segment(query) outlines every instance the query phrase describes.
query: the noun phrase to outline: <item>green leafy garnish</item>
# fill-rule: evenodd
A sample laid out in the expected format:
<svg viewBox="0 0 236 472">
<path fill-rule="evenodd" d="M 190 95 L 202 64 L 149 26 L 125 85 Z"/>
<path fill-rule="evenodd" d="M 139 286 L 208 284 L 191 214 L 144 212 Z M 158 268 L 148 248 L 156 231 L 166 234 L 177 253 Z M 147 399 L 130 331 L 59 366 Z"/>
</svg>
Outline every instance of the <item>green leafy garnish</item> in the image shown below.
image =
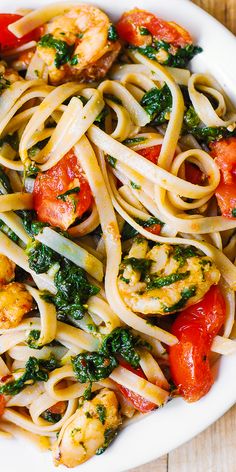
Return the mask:
<svg viewBox="0 0 236 472">
<path fill-rule="evenodd" d="M 70 64 L 73 66 L 78 64 L 79 62 L 79 58 L 78 54 L 74 55 L 70 60 Z"/>
<path fill-rule="evenodd" d="M 232 209 L 232 213 L 231 211 L 232 216 L 236 218 L 236 208 Z"/>
<path fill-rule="evenodd" d="M 0 221 L 0 230 L 6 234 L 13 242 L 18 243 L 19 241 L 19 237 L 1 220 Z"/>
<path fill-rule="evenodd" d="M 113 42 L 117 40 L 118 38 L 118 34 L 116 29 L 114 25 L 112 24 L 111 24 L 108 29 L 108 40 Z"/>
<path fill-rule="evenodd" d="M 69 197 L 74 194 L 76 194 L 80 192 L 80 187 L 78 186 L 68 190 L 62 194 L 58 195 L 56 198 L 65 202 L 67 201 L 67 197 Z"/>
<path fill-rule="evenodd" d="M 150 31 L 145 27 L 141 26 L 140 28 L 139 26 L 139 31 L 140 35 L 145 35 L 143 36 L 147 35 L 151 35 Z"/>
<path fill-rule="evenodd" d="M 172 96 L 170 90 L 166 84 L 160 89 L 155 87 L 146 92 L 143 97 L 140 103 L 144 107 L 145 111 L 149 114 L 152 121 L 154 120 L 155 124 L 162 124 L 168 120 L 168 115 L 171 110 L 172 106 Z"/>
<path fill-rule="evenodd" d="M 55 39 L 51 34 L 47 34 L 43 36 L 42 36 L 39 42 L 38 43 L 39 46 L 44 47 L 51 48 L 55 50 L 56 54 L 54 62 L 56 68 L 59 68 L 70 60 L 74 47 L 73 45 L 68 45 L 67 42 L 57 39 Z"/>
<path fill-rule="evenodd" d="M 106 409 L 103 404 L 98 404 L 96 407 L 97 412 L 99 419 L 103 425 L 105 424 L 106 414 Z"/>
<path fill-rule="evenodd" d="M 185 306 L 187 302 L 191 297 L 195 296 L 196 292 L 196 288 L 195 286 L 191 286 L 191 287 L 183 289 L 181 293 L 181 297 L 179 301 L 173 305 L 169 307 L 168 306 L 164 306 L 164 312 L 167 313 L 171 313 L 181 309 Z"/>
<path fill-rule="evenodd" d="M 41 417 L 47 421 L 54 424 L 60 421 L 62 417 L 62 415 L 57 413 L 53 413 L 49 410 L 47 410 L 41 414 Z"/>
<path fill-rule="evenodd" d="M 107 448 L 114 439 L 116 437 L 117 433 L 117 429 L 109 428 L 110 429 L 106 429 L 104 435 L 104 442 L 103 446 L 97 449 L 96 454 L 97 455 L 101 455 Z"/>
<path fill-rule="evenodd" d="M 140 185 L 135 183 L 136 182 L 130 181 L 130 184 L 133 189 L 137 189 L 137 190 L 141 189 L 141 186 Z"/>
<path fill-rule="evenodd" d="M 141 258 L 129 257 L 122 260 L 121 266 L 131 265 L 132 269 L 136 271 L 140 271 L 141 273 L 141 278 L 146 276 L 146 274 L 150 268 L 152 261 L 144 258 Z"/>
<path fill-rule="evenodd" d="M 32 330 L 31 330 L 26 341 L 28 345 L 31 349 L 40 349 L 44 346 L 38 346 L 37 340 L 38 341 L 40 337 L 40 330 L 34 329 Z"/>
<path fill-rule="evenodd" d="M 146 138 L 144 137 L 137 137 L 133 138 L 129 138 L 123 141 L 123 144 L 128 146 L 129 145 L 131 146 L 136 144 L 145 142 L 146 140 Z"/>
<path fill-rule="evenodd" d="M 117 159 L 112 156 L 108 155 L 107 158 L 108 163 L 109 163 L 112 168 L 116 168 Z"/>
<path fill-rule="evenodd" d="M 57 261 L 58 263 L 58 258 L 57 253 L 47 246 L 37 241 L 33 240 L 26 246 L 26 253 L 28 256 L 28 261 L 30 269 L 34 270 L 38 274 L 47 272 Z"/>
<path fill-rule="evenodd" d="M 48 379 L 48 373 L 57 368 L 60 367 L 60 364 L 54 356 L 48 359 L 37 359 L 34 357 L 30 357 L 26 363 L 24 372 L 22 376 L 16 380 L 12 382 L 7 383 L 4 385 L 0 386 L 0 393 L 8 395 L 16 395 L 24 388 L 28 385 L 32 385 L 37 381 L 41 381 L 46 382 Z"/>
<path fill-rule="evenodd" d="M 135 350 L 135 346 L 140 346 L 141 339 L 139 337 L 135 337 L 129 329 L 125 328 L 116 328 L 109 334 L 104 338 L 100 351 L 104 354 L 108 356 L 113 355 L 121 355 L 132 367 L 137 368 L 139 365 L 140 357 Z"/>
<path fill-rule="evenodd" d="M 150 282 L 147 285 L 147 290 L 151 290 L 157 288 L 161 288 L 165 286 L 168 286 L 178 281 L 183 280 L 189 277 L 190 273 L 190 271 L 187 271 L 183 273 L 174 273 L 167 275 L 169 276 L 158 277 L 152 278 Z"/>
<path fill-rule="evenodd" d="M 99 381 L 99 380 L 107 378 L 114 369 L 114 368 L 118 366 L 118 362 L 114 356 L 107 357 L 101 353 L 93 352 L 91 353 L 85 353 L 79 354 L 72 359 L 72 366 L 76 376 L 77 380 L 82 383 Z"/>
</svg>

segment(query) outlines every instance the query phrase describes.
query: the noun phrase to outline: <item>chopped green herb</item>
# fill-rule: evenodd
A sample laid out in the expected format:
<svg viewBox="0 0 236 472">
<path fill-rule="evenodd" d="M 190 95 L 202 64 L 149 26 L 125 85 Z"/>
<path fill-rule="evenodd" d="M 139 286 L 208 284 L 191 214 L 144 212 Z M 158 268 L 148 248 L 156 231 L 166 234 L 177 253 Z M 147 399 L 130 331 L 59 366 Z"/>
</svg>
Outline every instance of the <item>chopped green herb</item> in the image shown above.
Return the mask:
<svg viewBox="0 0 236 472">
<path fill-rule="evenodd" d="M 51 423 L 56 423 L 60 421 L 62 417 L 62 415 L 57 413 L 53 413 L 49 410 L 47 410 L 41 414 L 41 417 L 47 421 Z"/>
<path fill-rule="evenodd" d="M 109 163 L 112 168 L 116 168 L 117 159 L 112 156 L 108 155 L 107 158 L 108 163 Z"/>
<path fill-rule="evenodd" d="M 144 277 L 150 268 L 152 261 L 144 258 L 140 258 L 131 257 L 123 259 L 121 266 L 122 265 L 126 266 L 127 265 L 131 265 L 132 269 L 136 271 L 140 271 L 141 273 L 141 277 Z"/>
<path fill-rule="evenodd" d="M 142 341 L 140 337 L 135 337 L 132 333 L 129 328 L 115 328 L 112 332 L 105 337 L 102 343 L 100 350 L 103 354 L 108 356 L 113 355 L 121 355 L 132 367 L 137 368 L 139 365 L 140 358 L 138 354 L 135 350 L 135 346 L 141 346 Z"/>
<path fill-rule="evenodd" d="M 176 245 L 174 248 L 173 258 L 177 261 L 179 262 L 179 267 L 182 267 L 185 263 L 188 258 L 194 257 L 197 255 L 199 255 L 199 253 L 196 248 L 195 248 L 192 246 L 186 246 L 188 247 L 180 246 Z"/>
<path fill-rule="evenodd" d="M 137 190 L 141 189 L 141 186 L 132 181 L 130 181 L 130 184 L 133 189 L 137 189 Z"/>
<path fill-rule="evenodd" d="M 103 425 L 105 424 L 106 414 L 106 409 L 102 404 L 98 404 L 96 408 L 98 416 L 100 421 Z"/>
<path fill-rule="evenodd" d="M 84 33 L 77 33 L 76 36 L 78 39 L 82 39 L 84 35 Z"/>
<path fill-rule="evenodd" d="M 108 40 L 113 42 L 117 40 L 118 38 L 118 36 L 117 31 L 114 25 L 112 24 L 111 24 L 108 29 Z"/>
<path fill-rule="evenodd" d="M 46 382 L 48 379 L 48 372 L 52 371 L 60 366 L 59 362 L 53 356 L 48 359 L 37 359 L 34 357 L 30 357 L 26 363 L 24 372 L 22 376 L 16 380 L 5 384 L 0 387 L 0 393 L 8 395 L 15 395 L 18 393 L 28 385 L 33 384 L 37 381 L 41 381 Z"/>
<path fill-rule="evenodd" d="M 114 356 L 107 357 L 101 353 L 93 352 L 91 353 L 85 353 L 79 354 L 72 359 L 72 366 L 76 376 L 77 380 L 82 383 L 90 382 L 94 382 L 108 377 L 114 368 L 118 366 L 118 362 Z"/>
<path fill-rule="evenodd" d="M 70 60 L 74 47 L 73 45 L 68 45 L 67 42 L 57 39 L 55 39 L 51 34 L 47 34 L 43 36 L 42 36 L 39 42 L 38 43 L 39 46 L 44 47 L 51 48 L 55 50 L 56 54 L 54 62 L 56 68 L 59 68 Z"/>
<path fill-rule="evenodd" d="M 178 281 L 183 280 L 189 277 L 190 273 L 190 271 L 187 271 L 183 273 L 174 273 L 167 275 L 169 276 L 158 277 L 152 278 L 150 282 L 147 285 L 147 290 L 151 290 L 157 288 L 162 288 L 162 287 L 170 285 Z"/>
<path fill-rule="evenodd" d="M 73 67 L 73 65 L 77 65 L 79 62 L 79 55 L 77 54 L 71 57 L 73 58 L 70 59 L 70 63 Z"/>
<path fill-rule="evenodd" d="M 34 329 L 35 330 L 31 330 L 26 341 L 28 345 L 31 349 L 40 349 L 44 346 L 40 346 L 39 348 L 37 341 L 39 340 L 40 336 L 40 330 Z"/>
<path fill-rule="evenodd" d="M 192 45 L 194 44 L 189 44 L 184 47 L 179 47 L 173 55 L 172 50 L 172 45 L 164 41 L 155 41 L 152 46 L 148 46 L 140 47 L 128 46 L 132 49 L 135 49 L 142 54 L 151 59 L 158 62 L 158 54 L 161 50 L 166 51 L 167 55 L 164 61 L 160 62 L 165 64 L 165 65 L 173 67 L 186 68 L 190 60 L 192 60 L 194 56 L 202 52 L 202 48 L 198 46 Z"/>
<path fill-rule="evenodd" d="M 65 202 L 67 201 L 67 196 L 69 196 L 73 194 L 75 194 L 80 192 L 80 187 L 78 186 L 68 190 L 62 194 L 58 195 L 56 198 Z"/>
<path fill-rule="evenodd" d="M 107 448 L 114 439 L 116 437 L 117 433 L 117 429 L 109 428 L 110 429 L 106 429 L 104 435 L 104 442 L 103 446 L 97 449 L 96 454 L 97 455 L 101 455 Z"/>
<path fill-rule="evenodd" d="M 123 144 L 128 146 L 129 145 L 131 146 L 136 144 L 145 142 L 146 140 L 146 138 L 144 137 L 137 137 L 133 138 L 129 138 L 123 141 Z"/>
<path fill-rule="evenodd" d="M 151 89 L 145 93 L 140 103 L 144 108 L 146 112 L 150 115 L 151 120 L 155 120 L 155 124 L 161 124 L 167 121 L 167 114 L 171 111 L 172 105 L 172 96 L 170 90 L 166 84 L 160 89 L 156 88 L 156 87 Z"/>
<path fill-rule="evenodd" d="M 28 256 L 28 261 L 30 269 L 34 270 L 38 274 L 46 272 L 59 260 L 56 252 L 47 246 L 37 241 L 33 240 L 26 246 L 26 253 Z"/>
<path fill-rule="evenodd" d="M 196 292 L 196 288 L 195 286 L 191 286 L 191 287 L 183 289 L 181 293 L 181 297 L 179 301 L 173 305 L 169 307 L 167 306 L 164 307 L 164 312 L 167 313 L 171 313 L 181 309 L 185 306 L 187 302 L 191 297 L 195 296 Z"/>
<path fill-rule="evenodd" d="M 19 237 L 1 220 L 0 221 L 0 230 L 6 234 L 13 242 L 18 243 L 19 241 Z"/>
<path fill-rule="evenodd" d="M 236 217 L 236 208 L 232 209 L 232 216 L 235 217 Z"/>
<path fill-rule="evenodd" d="M 150 31 L 145 27 L 141 26 L 140 28 L 139 26 L 139 31 L 140 35 L 145 35 L 143 36 L 147 35 L 151 35 Z"/>
</svg>

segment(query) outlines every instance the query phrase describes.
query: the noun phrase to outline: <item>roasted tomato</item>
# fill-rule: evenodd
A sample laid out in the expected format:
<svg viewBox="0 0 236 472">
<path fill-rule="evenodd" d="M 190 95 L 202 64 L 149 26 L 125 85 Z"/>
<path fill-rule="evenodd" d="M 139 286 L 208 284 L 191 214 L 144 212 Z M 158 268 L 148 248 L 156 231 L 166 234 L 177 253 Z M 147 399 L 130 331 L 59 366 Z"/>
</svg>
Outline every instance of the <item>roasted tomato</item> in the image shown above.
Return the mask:
<svg viewBox="0 0 236 472">
<path fill-rule="evenodd" d="M 14 34 L 9 31 L 8 26 L 21 18 L 21 15 L 8 13 L 0 13 L 0 50 L 12 49 L 24 44 L 33 40 L 37 41 L 40 36 L 40 29 L 36 29 L 21 38 L 17 38 Z"/>
<path fill-rule="evenodd" d="M 183 47 L 188 44 L 192 44 L 192 38 L 188 32 L 178 25 L 172 22 L 167 22 L 159 18 L 152 13 L 137 8 L 124 13 L 117 24 L 117 31 L 120 38 L 135 46 L 141 47 L 148 45 L 148 37 L 152 37 L 156 40 L 160 41 L 161 40 L 171 44 L 177 47 Z"/>
<path fill-rule="evenodd" d="M 186 181 L 196 185 L 202 185 L 206 177 L 197 166 L 189 162 L 186 162 L 185 165 L 185 177 Z"/>
<path fill-rule="evenodd" d="M 138 150 L 137 152 L 141 155 L 147 159 L 151 162 L 155 164 L 157 164 L 161 149 L 161 145 L 156 145 L 154 146 L 153 146 Z"/>
<path fill-rule="evenodd" d="M 189 307 L 178 315 L 172 327 L 172 333 L 178 338 L 179 342 L 175 345 L 169 348 L 169 356 L 171 376 L 180 394 L 189 402 L 197 401 L 209 391 L 214 381 L 210 368 L 209 359 L 209 354 L 213 338 L 217 335 L 225 320 L 225 302 L 218 286 L 212 286 L 202 300 L 196 304 Z"/>
<path fill-rule="evenodd" d="M 0 397 L 0 418 L 4 412 L 5 406 L 5 399 L 4 395 L 1 394 Z"/>
<path fill-rule="evenodd" d="M 157 408 L 157 406 L 153 403 L 147 400 L 138 394 L 119 384 L 117 384 L 117 386 L 119 390 L 123 395 L 134 407 L 136 409 L 142 413 L 146 413 L 151 411 Z M 146 378 L 141 368 L 134 369 L 130 364 L 123 359 L 119 357 L 119 364 L 123 367 L 137 375 L 142 378 L 146 379 Z"/>
<path fill-rule="evenodd" d="M 66 402 L 64 401 L 60 401 L 58 402 L 49 408 L 48 407 L 48 411 L 49 411 L 53 414 L 60 414 L 60 415 L 64 414 L 66 407 Z"/>
<path fill-rule="evenodd" d="M 236 137 L 231 137 L 233 138 L 222 139 L 211 144 L 211 154 L 215 159 L 215 161 L 221 172 L 221 180 L 215 194 L 222 214 L 223 216 L 231 218 L 236 217 Z"/>
<path fill-rule="evenodd" d="M 222 139 L 218 141 L 213 142 L 210 146 L 211 150 L 211 155 L 214 159 L 222 174 L 224 184 L 229 184 L 233 183 L 236 176 L 236 137 L 232 137 L 230 138 Z"/>
<path fill-rule="evenodd" d="M 77 217 L 81 217 L 91 206 L 93 199 L 89 185 L 82 169 L 79 164 L 75 155 L 71 149 L 54 167 L 43 173 L 39 173 L 35 182 L 33 196 L 35 209 L 39 220 L 61 228 L 65 230 L 74 222 Z"/>
</svg>

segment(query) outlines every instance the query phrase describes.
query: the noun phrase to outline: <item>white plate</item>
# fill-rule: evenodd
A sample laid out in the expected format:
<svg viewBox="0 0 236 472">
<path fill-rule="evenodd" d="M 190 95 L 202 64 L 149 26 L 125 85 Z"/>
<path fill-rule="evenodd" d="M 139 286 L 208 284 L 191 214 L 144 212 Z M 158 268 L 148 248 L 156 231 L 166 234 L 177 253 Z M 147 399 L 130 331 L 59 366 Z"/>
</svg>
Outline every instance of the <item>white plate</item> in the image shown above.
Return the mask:
<svg viewBox="0 0 236 472">
<path fill-rule="evenodd" d="M 102 455 L 93 459 L 76 469 L 81 472 L 93 472 L 96 468 L 105 472 L 120 472 L 145 463 L 155 459 L 186 442 L 206 428 L 226 412 L 236 402 L 236 382 L 235 377 L 236 355 L 222 358 L 215 369 L 216 377 L 215 383 L 209 394 L 195 404 L 187 404 L 181 398 L 172 401 L 162 409 L 142 418 L 139 422 L 130 425 L 120 433 L 113 445 Z M 124 0 L 113 1 L 109 0 L 87 1 L 101 7 L 115 20 L 119 17 L 122 12 L 135 6 L 149 10 L 168 20 L 173 20 L 187 28 L 193 35 L 197 43 L 204 47 L 204 53 L 200 54 L 193 62 L 195 71 L 212 72 L 236 104 L 236 89 L 235 85 L 236 65 L 234 60 L 236 47 L 236 38 L 219 23 L 192 3 L 185 0 Z M 1 472 L 16 472 L 17 470 L 27 472 L 55 472 L 50 454 L 38 452 L 32 445 L 22 440 L 1 440 L 0 446 Z M 35 7 L 48 4 L 49 0 L 0 0 L 0 8 L 1 12 L 13 11 L 22 7 Z M 59 467 L 58 471 L 65 472 L 67 468 Z"/>
</svg>

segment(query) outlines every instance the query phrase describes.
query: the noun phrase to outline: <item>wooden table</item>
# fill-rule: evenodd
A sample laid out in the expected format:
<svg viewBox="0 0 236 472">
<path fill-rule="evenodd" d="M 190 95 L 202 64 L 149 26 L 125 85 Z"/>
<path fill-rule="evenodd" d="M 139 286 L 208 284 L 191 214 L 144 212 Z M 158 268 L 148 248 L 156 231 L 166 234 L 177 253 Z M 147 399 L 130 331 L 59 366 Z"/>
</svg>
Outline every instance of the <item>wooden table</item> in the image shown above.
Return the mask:
<svg viewBox="0 0 236 472">
<path fill-rule="evenodd" d="M 186 444 L 159 459 L 148 464 L 134 469 L 129 472 L 236 472 L 236 404 L 229 412 L 204 432 Z M 236 0 L 194 0 L 194 2 L 214 16 L 236 34 Z"/>
</svg>

